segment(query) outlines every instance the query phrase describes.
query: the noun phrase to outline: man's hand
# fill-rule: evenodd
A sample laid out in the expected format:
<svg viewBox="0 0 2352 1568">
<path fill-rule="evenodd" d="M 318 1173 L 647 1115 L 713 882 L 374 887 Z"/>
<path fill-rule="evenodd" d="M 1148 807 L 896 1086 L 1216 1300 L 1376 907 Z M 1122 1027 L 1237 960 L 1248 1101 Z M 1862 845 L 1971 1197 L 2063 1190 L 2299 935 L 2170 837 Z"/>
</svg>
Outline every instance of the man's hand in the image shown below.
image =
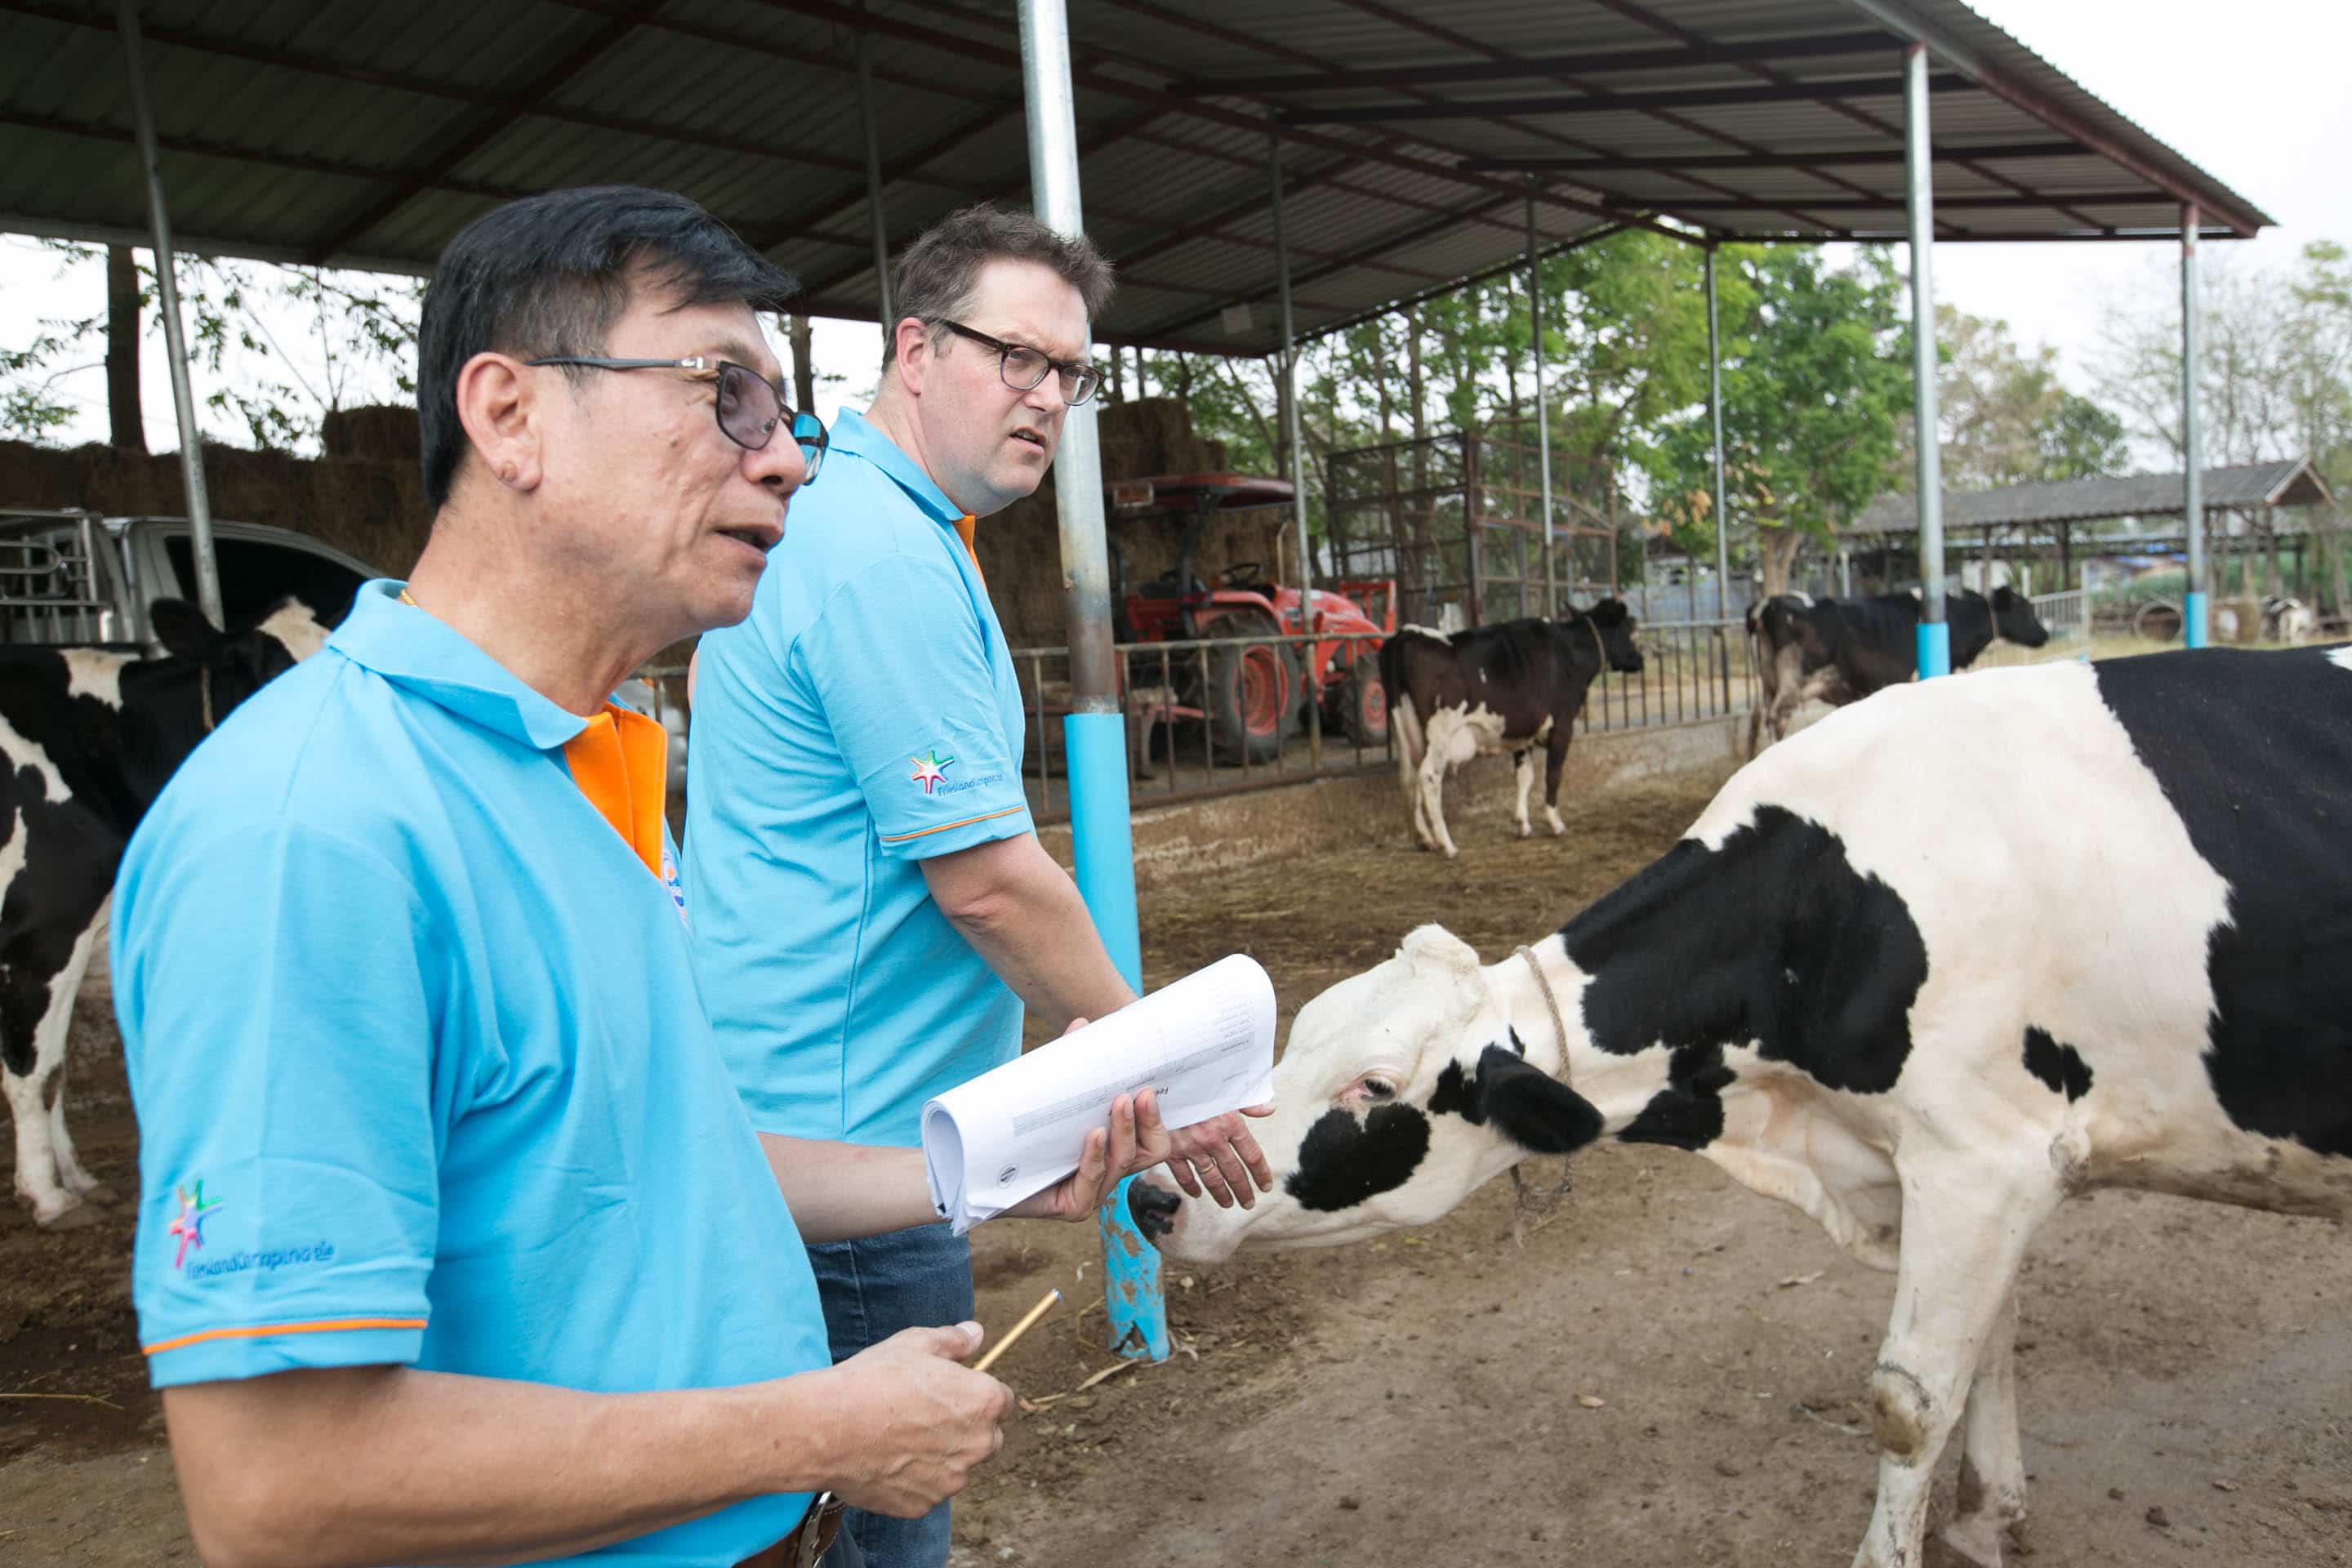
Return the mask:
<svg viewBox="0 0 2352 1568">
<path fill-rule="evenodd" d="M 1271 1116 L 1276 1107 L 1269 1103 L 1249 1107 L 1177 1130 L 1171 1136 L 1173 1147 L 1168 1168 L 1180 1187 L 1190 1196 L 1200 1197 L 1205 1193 L 1223 1207 L 1231 1207 L 1237 1199 L 1244 1209 L 1254 1208 L 1255 1194 L 1250 1181 L 1254 1177 L 1257 1190 L 1273 1191 L 1271 1166 L 1242 1118 Z"/>
<path fill-rule="evenodd" d="M 1003 1442 L 1002 1423 L 1012 1408 L 1012 1392 L 994 1378 L 957 1364 L 980 1346 L 980 1325 L 969 1322 L 952 1327 L 908 1329 L 813 1377 L 838 1380 L 845 1440 L 844 1474 L 832 1487 L 851 1506 L 899 1518 L 918 1518 L 963 1489 L 973 1468 L 996 1454 Z"/>
<path fill-rule="evenodd" d="M 1160 1121 L 1155 1090 L 1147 1089 L 1133 1095 L 1120 1095 L 1112 1102 L 1109 1125 L 1088 1132 L 1077 1170 L 1061 1182 L 1003 1211 L 1013 1217 L 1080 1221 L 1094 1214 L 1108 1198 L 1119 1181 L 1167 1161 L 1171 1152 L 1171 1135 Z"/>
</svg>

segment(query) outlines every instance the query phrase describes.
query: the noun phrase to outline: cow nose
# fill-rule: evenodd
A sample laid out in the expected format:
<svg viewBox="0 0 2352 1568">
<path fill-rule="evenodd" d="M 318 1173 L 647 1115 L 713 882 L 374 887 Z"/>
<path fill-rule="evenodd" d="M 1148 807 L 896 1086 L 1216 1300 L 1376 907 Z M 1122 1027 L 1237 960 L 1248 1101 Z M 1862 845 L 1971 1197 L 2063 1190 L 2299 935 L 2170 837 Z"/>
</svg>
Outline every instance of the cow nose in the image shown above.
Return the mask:
<svg viewBox="0 0 2352 1568">
<path fill-rule="evenodd" d="M 1157 1242 L 1161 1237 L 1171 1235 L 1181 1227 L 1182 1214 L 1181 1194 L 1159 1182 L 1156 1176 L 1147 1175 L 1129 1184 L 1128 1204 L 1131 1224 L 1149 1241 Z"/>
</svg>

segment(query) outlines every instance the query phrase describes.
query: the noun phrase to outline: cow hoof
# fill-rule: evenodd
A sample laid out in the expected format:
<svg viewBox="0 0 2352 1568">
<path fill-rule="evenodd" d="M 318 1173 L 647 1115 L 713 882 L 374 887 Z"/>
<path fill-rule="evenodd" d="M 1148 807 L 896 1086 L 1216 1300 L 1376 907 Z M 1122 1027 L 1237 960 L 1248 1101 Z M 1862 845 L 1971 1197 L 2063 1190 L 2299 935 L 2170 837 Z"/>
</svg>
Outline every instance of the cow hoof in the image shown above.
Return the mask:
<svg viewBox="0 0 2352 1568">
<path fill-rule="evenodd" d="M 1515 837 L 1519 839 L 1524 840 L 1530 837 L 1532 834 L 1529 826 L 1523 825 L 1515 827 Z"/>
<path fill-rule="evenodd" d="M 110 1184 L 100 1181 L 80 1194 L 85 1203 L 106 1207 L 114 1206 L 121 1201 L 120 1195 Z"/>
<path fill-rule="evenodd" d="M 104 1216 L 93 1206 L 78 1201 L 47 1219 L 36 1216 L 37 1225 L 43 1230 L 57 1233 L 87 1228 L 100 1224 Z"/>
</svg>

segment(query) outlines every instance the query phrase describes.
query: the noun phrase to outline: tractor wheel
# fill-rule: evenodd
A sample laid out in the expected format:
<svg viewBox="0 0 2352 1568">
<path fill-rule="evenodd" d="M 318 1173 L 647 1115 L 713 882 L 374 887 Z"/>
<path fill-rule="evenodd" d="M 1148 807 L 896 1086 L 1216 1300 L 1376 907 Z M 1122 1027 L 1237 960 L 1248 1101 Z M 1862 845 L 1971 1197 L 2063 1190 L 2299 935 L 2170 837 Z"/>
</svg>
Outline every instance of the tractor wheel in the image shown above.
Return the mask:
<svg viewBox="0 0 2352 1568">
<path fill-rule="evenodd" d="M 1356 658 L 1345 678 L 1330 689 L 1325 706 L 1326 729 L 1345 734 L 1358 745 L 1373 748 L 1385 747 L 1389 734 L 1388 697 L 1379 674 L 1377 659 L 1370 654 Z"/>
<path fill-rule="evenodd" d="M 1215 751 L 1224 761 L 1255 764 L 1272 763 L 1281 750 L 1300 691 L 1297 664 L 1286 645 L 1272 642 L 1207 650 L 1208 688 L 1202 699 Z M 1202 636 L 1209 637 L 1247 636 L 1274 630 L 1255 617 L 1227 616 L 1203 626 Z"/>
</svg>

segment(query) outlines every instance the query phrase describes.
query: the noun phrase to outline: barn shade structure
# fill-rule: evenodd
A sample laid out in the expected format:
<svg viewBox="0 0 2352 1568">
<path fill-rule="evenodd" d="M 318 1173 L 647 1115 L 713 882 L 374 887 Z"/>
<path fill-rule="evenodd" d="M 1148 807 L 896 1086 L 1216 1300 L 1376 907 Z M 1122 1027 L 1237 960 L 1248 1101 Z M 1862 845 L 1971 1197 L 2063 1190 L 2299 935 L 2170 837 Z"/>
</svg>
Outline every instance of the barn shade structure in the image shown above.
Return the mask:
<svg viewBox="0 0 2352 1568">
<path fill-rule="evenodd" d="M 1955 0 L 0 0 L 0 229 L 257 258 L 421 273 L 464 223 L 510 196 L 567 184 L 632 182 L 689 194 L 804 279 L 810 312 L 873 320 L 882 313 L 881 255 L 962 204 L 1027 200 L 1057 226 L 1085 229 L 1120 268 L 1120 290 L 1094 331 L 1103 343 L 1276 357 L 1286 405 L 1297 342 L 1630 227 L 1690 240 L 1909 240 L 1923 423 L 1933 427 L 1932 241 L 2168 239 L 2183 244 L 2189 388 L 2194 389 L 2193 254 L 2197 239 L 2252 237 L 2269 217 Z M 1065 441 L 1060 498 L 1072 642 L 1074 824 L 1082 847 L 1126 823 L 1123 749 L 1082 732 L 1118 723 L 1094 420 L 1076 409 Z M 1942 605 L 1935 442 L 1921 443 L 1921 564 L 1931 617 Z M 173 355 L 199 555 L 210 555 L 190 389 Z M 2192 400 L 2187 506 L 2192 572 L 2201 561 Z M 1922 626 L 1922 673 L 1946 668 L 1938 619 Z M 1097 884 L 1098 919 L 1131 921 L 1131 881 L 1123 900 Z M 2201 594 L 2191 596 L 2189 637 L 2202 641 Z"/>
</svg>

